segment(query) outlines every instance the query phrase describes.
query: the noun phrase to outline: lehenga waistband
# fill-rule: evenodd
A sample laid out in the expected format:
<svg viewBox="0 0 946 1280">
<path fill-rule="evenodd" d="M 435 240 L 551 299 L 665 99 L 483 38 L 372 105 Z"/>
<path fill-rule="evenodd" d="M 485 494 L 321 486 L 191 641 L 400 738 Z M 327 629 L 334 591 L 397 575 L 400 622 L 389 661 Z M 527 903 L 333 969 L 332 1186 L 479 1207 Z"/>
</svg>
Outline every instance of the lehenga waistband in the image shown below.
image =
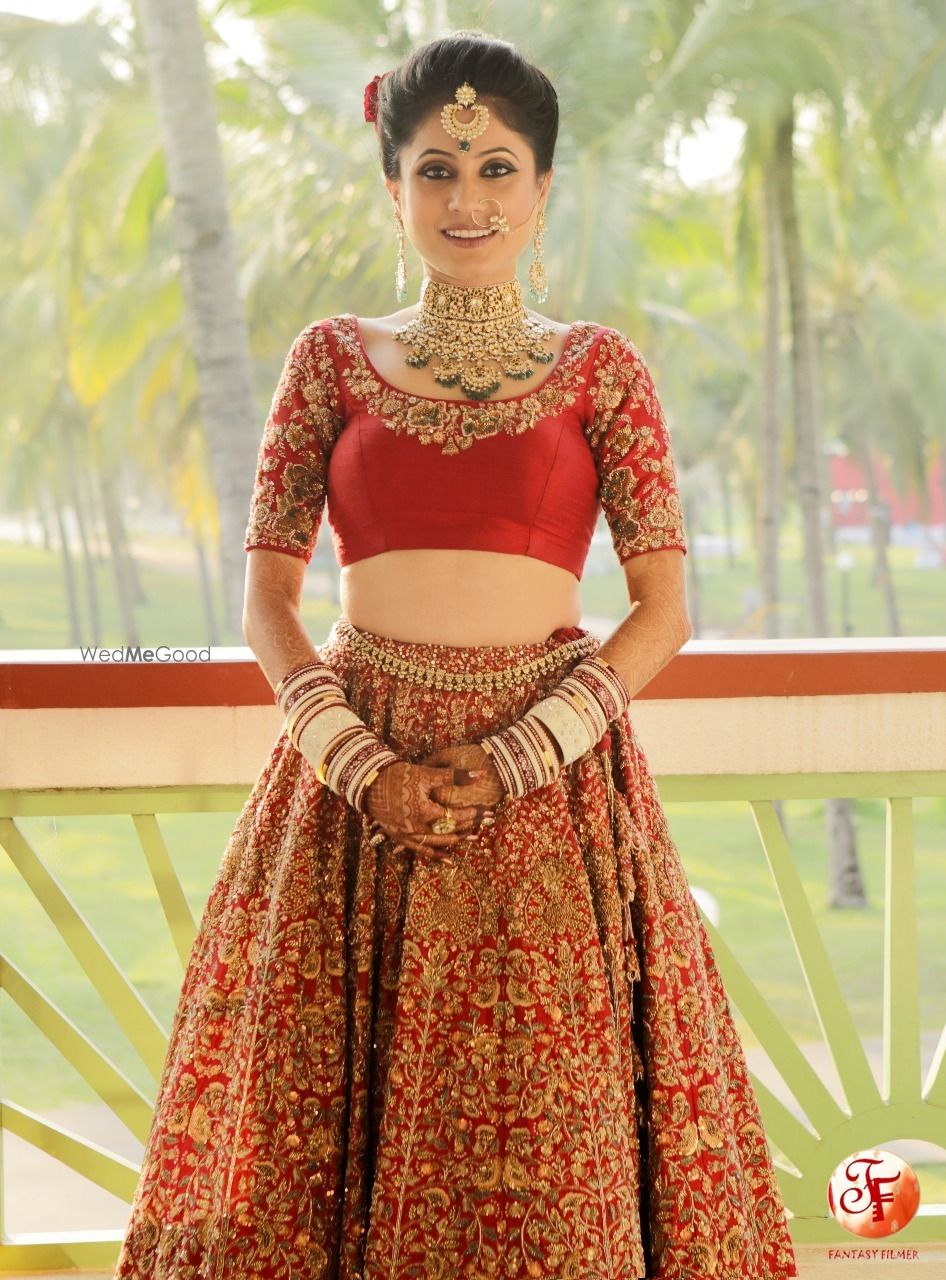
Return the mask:
<svg viewBox="0 0 946 1280">
<path fill-rule="evenodd" d="M 339 616 L 321 649 L 338 652 L 349 652 L 386 672 L 427 688 L 450 690 L 499 690 L 529 681 L 596 652 L 602 643 L 595 635 L 578 626 L 558 628 L 542 641 L 508 645 L 456 646 L 435 642 L 404 641 L 374 633 L 355 626 L 344 616 Z"/>
</svg>

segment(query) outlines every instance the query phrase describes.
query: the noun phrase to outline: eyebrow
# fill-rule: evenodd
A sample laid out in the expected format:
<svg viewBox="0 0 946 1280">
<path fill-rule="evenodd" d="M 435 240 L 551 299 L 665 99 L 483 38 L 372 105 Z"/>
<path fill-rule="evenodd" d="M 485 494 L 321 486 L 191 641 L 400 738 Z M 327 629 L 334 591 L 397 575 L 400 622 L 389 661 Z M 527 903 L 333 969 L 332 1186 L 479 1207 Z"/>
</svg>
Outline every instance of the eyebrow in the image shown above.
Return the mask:
<svg viewBox="0 0 946 1280">
<path fill-rule="evenodd" d="M 476 153 L 479 157 L 501 151 L 505 151 L 517 159 L 516 153 L 507 147 L 501 146 Z M 437 154 L 452 157 L 454 153 L 443 150 L 432 148 L 428 148 L 417 158 L 420 159 L 429 154 Z"/>
</svg>

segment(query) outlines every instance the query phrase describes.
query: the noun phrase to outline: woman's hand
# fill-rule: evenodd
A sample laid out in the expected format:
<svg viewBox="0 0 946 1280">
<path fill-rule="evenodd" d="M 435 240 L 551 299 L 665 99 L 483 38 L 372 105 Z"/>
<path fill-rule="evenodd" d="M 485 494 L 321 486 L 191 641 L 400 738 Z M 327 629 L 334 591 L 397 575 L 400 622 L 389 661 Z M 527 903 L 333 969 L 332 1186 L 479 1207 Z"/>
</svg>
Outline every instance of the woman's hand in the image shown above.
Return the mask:
<svg viewBox="0 0 946 1280">
<path fill-rule="evenodd" d="M 366 804 L 367 814 L 380 826 L 385 829 L 396 844 L 427 854 L 443 857 L 458 843 L 472 832 L 481 810 L 474 805 L 456 807 L 450 806 L 456 826 L 454 832 L 439 834 L 431 830 L 433 822 L 445 816 L 445 807 L 431 796 L 433 788 L 442 788 L 461 798 L 468 788 L 464 784 L 465 770 L 451 767 L 434 767 L 424 762 L 397 761 L 386 764 L 368 790 Z"/>
<path fill-rule="evenodd" d="M 431 793 L 432 798 L 442 804 L 452 806 L 457 803 L 492 809 L 504 798 L 506 792 L 497 770 L 492 756 L 477 743 L 445 747 L 424 758 L 423 763 L 431 765 L 452 765 L 455 771 L 466 771 L 471 777 L 471 781 L 458 787 L 442 784 L 437 785 Z"/>
</svg>

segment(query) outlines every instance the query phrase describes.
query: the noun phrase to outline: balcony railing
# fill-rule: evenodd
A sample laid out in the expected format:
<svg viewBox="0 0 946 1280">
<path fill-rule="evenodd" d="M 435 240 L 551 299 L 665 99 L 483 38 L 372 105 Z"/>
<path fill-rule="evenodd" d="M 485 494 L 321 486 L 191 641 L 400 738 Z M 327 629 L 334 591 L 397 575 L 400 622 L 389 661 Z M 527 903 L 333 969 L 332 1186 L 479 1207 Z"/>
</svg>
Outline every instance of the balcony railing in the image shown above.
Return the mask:
<svg viewBox="0 0 946 1280">
<path fill-rule="evenodd" d="M 865 1242 L 846 1233 L 828 1212 L 826 1182 L 841 1159 L 862 1148 L 926 1142 L 946 1153 L 946 1033 L 921 1026 L 917 888 L 913 833 L 914 799 L 946 796 L 946 639 L 927 640 L 692 642 L 634 699 L 632 717 L 665 805 L 687 804 L 743 806 L 752 816 L 759 858 L 768 866 L 768 905 L 779 914 L 789 937 L 821 1038 L 817 1056 L 789 1030 L 776 1004 L 747 971 L 753 945 L 714 925 L 696 896 L 734 1010 L 754 1044 L 746 1052 L 800 1257 L 825 1259 L 828 1249 L 872 1244 L 917 1250 L 917 1257 L 941 1266 L 946 1244 L 946 1204 L 923 1202 L 915 1219 L 891 1239 Z M 54 1161 L 119 1206 L 132 1198 L 167 1044 L 167 1030 L 91 922 L 89 910 L 57 874 L 28 829 L 35 819 L 128 817 L 177 966 L 170 983 L 181 980 L 199 919 L 199 903 L 181 881 L 164 828 L 174 814 L 238 814 L 282 726 L 269 686 L 247 649 L 216 650 L 211 662 L 105 664 L 81 662 L 77 653 L 0 653 L 0 839 L 5 855 L 0 886 L 15 886 L 46 919 L 49 935 L 66 957 L 56 976 L 97 993 L 149 1083 L 143 1087 L 98 1036 L 74 1022 L 43 987 L 48 960 L 23 967 L 0 945 L 1 996 L 102 1102 L 94 1138 L 43 1114 L 44 1096 L 1 1097 L 0 1130 L 16 1150 Z M 885 823 L 879 1050 L 873 1062 L 842 986 L 819 915 L 779 816 L 778 801 L 870 796 L 884 803 Z M 113 1268 L 122 1236 L 121 1226 L 92 1230 L 69 1223 L 70 1197 L 47 1192 L 62 1228 L 6 1233 L 2 1195 L 19 1210 L 34 1203 L 29 1158 L 0 1176 L 0 1272 Z M 23 1030 L 13 1030 L 0 1046 L 0 1073 L 23 1052 Z M 842 1275 L 810 1264 L 805 1275 Z"/>
</svg>

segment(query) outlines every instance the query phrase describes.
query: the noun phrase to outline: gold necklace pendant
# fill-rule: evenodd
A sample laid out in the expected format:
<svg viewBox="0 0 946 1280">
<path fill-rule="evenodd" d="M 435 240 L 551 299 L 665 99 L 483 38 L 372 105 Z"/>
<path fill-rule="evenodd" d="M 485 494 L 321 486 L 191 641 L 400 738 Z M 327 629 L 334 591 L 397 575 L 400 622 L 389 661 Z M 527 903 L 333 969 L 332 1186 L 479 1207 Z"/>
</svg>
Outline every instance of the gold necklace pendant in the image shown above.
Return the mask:
<svg viewBox="0 0 946 1280">
<path fill-rule="evenodd" d="M 457 286 L 427 279 L 418 316 L 391 332 L 394 339 L 412 347 L 404 362 L 411 368 L 425 368 L 433 357 L 440 361 L 432 370 L 434 381 L 447 388 L 459 385 L 470 400 L 487 400 L 502 388 L 502 376 L 521 382 L 535 373 L 531 360 L 548 365 L 555 355 L 544 345 L 556 330 L 530 318 L 526 313 L 518 279 L 493 286 Z"/>
</svg>

